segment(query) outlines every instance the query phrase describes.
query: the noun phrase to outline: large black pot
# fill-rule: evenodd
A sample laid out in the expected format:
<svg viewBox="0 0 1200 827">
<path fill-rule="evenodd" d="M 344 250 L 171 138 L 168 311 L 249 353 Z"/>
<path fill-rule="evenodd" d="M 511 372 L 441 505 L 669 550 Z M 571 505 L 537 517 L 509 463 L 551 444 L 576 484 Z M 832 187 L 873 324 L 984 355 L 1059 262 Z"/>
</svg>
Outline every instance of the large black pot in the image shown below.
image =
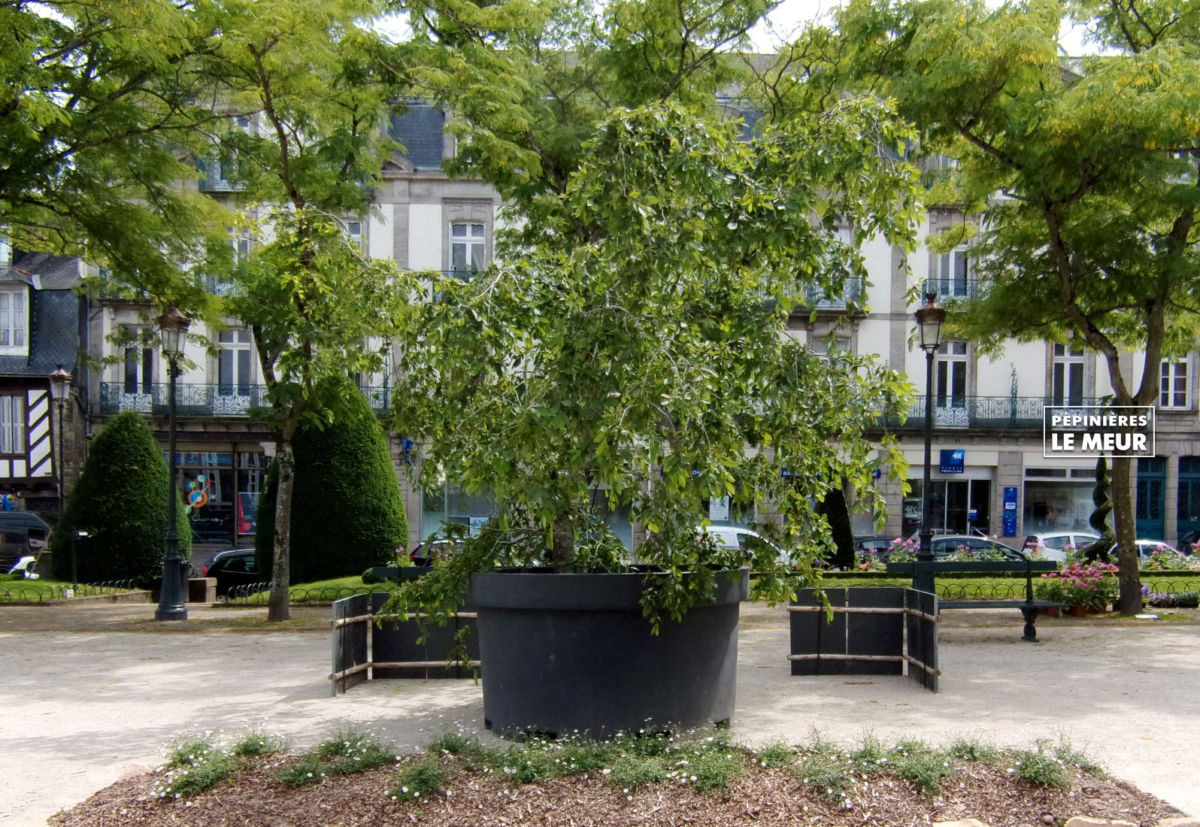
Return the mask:
<svg viewBox="0 0 1200 827">
<path fill-rule="evenodd" d="M 748 597 L 748 569 L 719 573 L 715 601 L 692 608 L 680 623 L 665 618 L 656 636 L 641 611 L 644 574 L 565 574 L 536 571 L 483 572 L 472 575 L 469 593 L 477 612 L 486 726 L 508 738 L 534 733 L 557 737 L 580 735 L 597 738 L 646 729 L 677 731 L 730 721 L 734 711 L 739 603 Z"/>
</svg>

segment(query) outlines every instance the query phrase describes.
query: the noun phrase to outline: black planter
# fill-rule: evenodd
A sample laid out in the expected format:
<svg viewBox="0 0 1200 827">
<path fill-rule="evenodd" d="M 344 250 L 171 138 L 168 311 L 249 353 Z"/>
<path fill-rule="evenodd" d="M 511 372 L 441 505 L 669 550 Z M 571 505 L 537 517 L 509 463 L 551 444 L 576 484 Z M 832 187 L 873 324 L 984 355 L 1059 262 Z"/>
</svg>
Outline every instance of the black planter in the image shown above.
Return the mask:
<svg viewBox="0 0 1200 827">
<path fill-rule="evenodd" d="M 694 608 L 678 623 L 664 619 L 659 635 L 653 635 L 640 605 L 644 574 L 560 574 L 541 571 L 487 572 L 472 574 L 469 599 L 477 609 L 485 724 L 499 735 L 512 738 L 534 733 L 555 737 L 582 735 L 599 739 L 643 729 L 679 731 L 729 721 L 734 711 L 739 603 L 748 597 L 748 570 L 719 573 L 716 600 Z"/>
</svg>

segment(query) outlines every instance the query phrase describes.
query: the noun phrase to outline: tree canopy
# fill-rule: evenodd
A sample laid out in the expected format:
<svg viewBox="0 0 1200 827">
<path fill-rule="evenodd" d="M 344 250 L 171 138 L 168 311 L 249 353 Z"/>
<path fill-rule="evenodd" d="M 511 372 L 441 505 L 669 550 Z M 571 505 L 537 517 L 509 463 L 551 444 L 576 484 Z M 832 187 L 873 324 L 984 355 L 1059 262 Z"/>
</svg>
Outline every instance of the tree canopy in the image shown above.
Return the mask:
<svg viewBox="0 0 1200 827">
<path fill-rule="evenodd" d="M 956 162 L 949 176 L 931 190 L 928 201 L 982 216 L 973 255 L 979 294 L 950 319 L 959 334 L 995 348 L 1008 339 L 1077 343 L 1104 357 L 1117 405 L 1151 405 L 1157 403 L 1161 359 L 1186 353 L 1194 347 L 1200 285 L 1200 235 L 1195 222 L 1200 195 L 1200 54 L 1197 10 L 1185 4 L 1144 0 L 1118 4 L 1085 0 L 1066 6 L 1046 0 L 991 8 L 981 0 L 916 0 L 912 2 L 854 1 L 838 18 L 844 43 L 838 68 L 846 82 L 863 84 L 895 100 L 899 112 L 920 130 L 922 153 L 946 155 Z M 1120 549 L 1122 612 L 1140 608 L 1130 459 L 1117 457 L 1113 465 L 1114 506 Z M 1063 12 L 1076 16 L 1108 50 L 1104 55 L 1067 60 L 1058 39 Z M 1125 356 L 1131 352 L 1138 356 L 1132 372 Z"/>
</svg>

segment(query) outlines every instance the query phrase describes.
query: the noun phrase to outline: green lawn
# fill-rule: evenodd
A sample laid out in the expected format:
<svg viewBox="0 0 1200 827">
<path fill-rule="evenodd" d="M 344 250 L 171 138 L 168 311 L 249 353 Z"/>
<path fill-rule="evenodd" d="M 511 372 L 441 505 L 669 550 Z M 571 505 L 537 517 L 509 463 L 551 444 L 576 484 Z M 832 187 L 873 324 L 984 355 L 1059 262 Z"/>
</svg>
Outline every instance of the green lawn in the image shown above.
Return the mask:
<svg viewBox="0 0 1200 827">
<path fill-rule="evenodd" d="M 123 588 L 81 584 L 74 590 L 70 582 L 48 579 L 24 580 L 0 580 L 0 603 L 21 603 L 32 602 L 37 603 L 65 599 L 69 590 L 76 596 L 83 597 L 118 593 L 128 590 Z"/>
</svg>

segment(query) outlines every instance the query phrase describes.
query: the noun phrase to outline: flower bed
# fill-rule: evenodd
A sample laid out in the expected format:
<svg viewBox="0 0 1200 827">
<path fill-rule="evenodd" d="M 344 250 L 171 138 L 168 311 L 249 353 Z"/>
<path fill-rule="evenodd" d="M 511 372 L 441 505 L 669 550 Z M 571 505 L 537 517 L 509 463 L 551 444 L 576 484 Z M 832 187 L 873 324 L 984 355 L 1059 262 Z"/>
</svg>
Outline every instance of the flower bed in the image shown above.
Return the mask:
<svg viewBox="0 0 1200 827">
<path fill-rule="evenodd" d="M 1117 565 L 1102 563 L 1084 564 L 1072 563 L 1061 571 L 1041 575 L 1042 580 L 1035 588 L 1035 595 L 1038 600 L 1059 602 L 1074 606 L 1080 606 L 1093 611 L 1104 611 L 1118 596 Z"/>
</svg>

